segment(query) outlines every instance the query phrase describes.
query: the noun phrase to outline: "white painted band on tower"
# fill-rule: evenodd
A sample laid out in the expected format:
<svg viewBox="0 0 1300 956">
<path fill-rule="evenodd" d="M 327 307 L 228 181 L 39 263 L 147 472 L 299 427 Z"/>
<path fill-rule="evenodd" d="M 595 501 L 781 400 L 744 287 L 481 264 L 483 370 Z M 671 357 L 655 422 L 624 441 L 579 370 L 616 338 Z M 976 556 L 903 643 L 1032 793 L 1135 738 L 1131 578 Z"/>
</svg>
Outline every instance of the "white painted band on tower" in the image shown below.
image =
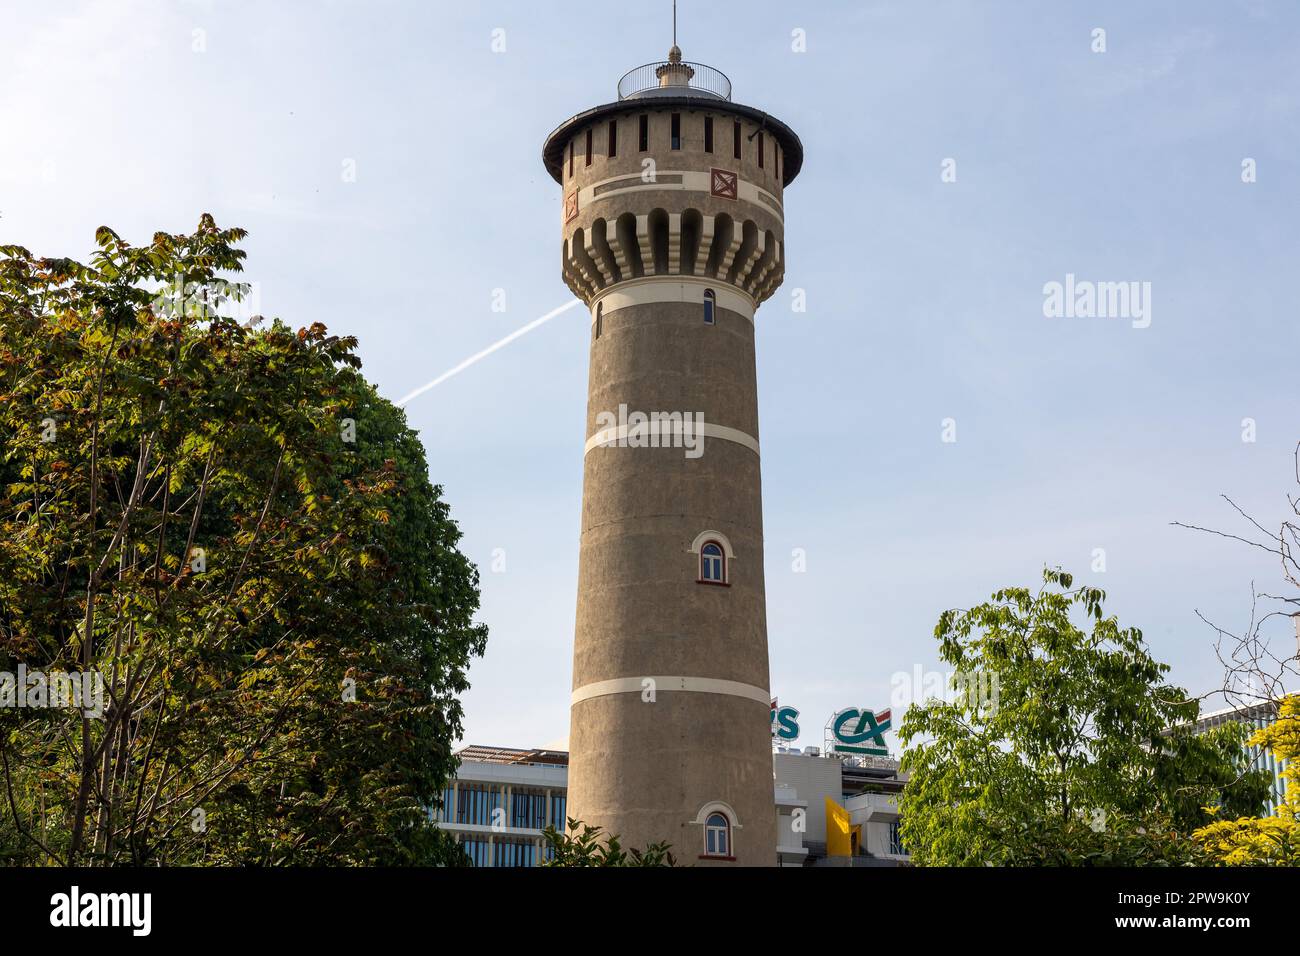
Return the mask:
<svg viewBox="0 0 1300 956">
<path fill-rule="evenodd" d="M 742 315 L 753 323 L 756 307 L 753 298 L 722 278 L 679 276 L 644 276 L 620 282 L 596 294 L 590 301 L 591 322 L 595 322 L 598 307 L 604 303 L 603 315 L 608 316 L 617 310 L 631 306 L 653 303 L 688 303 L 703 306 L 705 290 L 713 290 L 717 306 Z"/>
<path fill-rule="evenodd" d="M 710 184 L 711 175 L 709 171 L 687 170 L 657 170 L 654 179 L 646 181 L 637 175 L 622 175 L 601 180 L 584 187 L 578 192 L 580 208 L 587 208 L 597 201 L 640 191 L 681 191 L 696 192 L 708 197 L 711 193 Z M 749 181 L 742 179 L 738 183 L 738 198 L 744 201 L 758 203 L 766 207 L 784 224 L 782 201 L 772 193 L 757 186 Z"/>
<path fill-rule="evenodd" d="M 584 449 L 584 457 L 595 448 L 620 445 L 631 437 L 637 442 L 633 445 L 629 442 L 630 447 L 649 447 L 678 448 L 683 446 L 684 421 L 651 419 L 639 425 L 621 425 L 598 431 L 587 440 Z M 740 430 L 707 422 L 697 425 L 691 422 L 692 434 L 739 444 L 760 455 L 759 442 L 748 434 Z M 649 438 L 656 438 L 657 444 L 651 444 Z"/>
<path fill-rule="evenodd" d="M 641 693 L 648 689 L 645 681 L 652 681 L 655 693 L 666 691 L 696 692 L 745 698 L 770 706 L 771 701 L 770 692 L 764 688 L 740 682 L 713 678 L 674 676 L 648 676 L 606 680 L 585 685 L 573 691 L 571 697 L 571 706 L 595 697 L 625 693 Z"/>
</svg>

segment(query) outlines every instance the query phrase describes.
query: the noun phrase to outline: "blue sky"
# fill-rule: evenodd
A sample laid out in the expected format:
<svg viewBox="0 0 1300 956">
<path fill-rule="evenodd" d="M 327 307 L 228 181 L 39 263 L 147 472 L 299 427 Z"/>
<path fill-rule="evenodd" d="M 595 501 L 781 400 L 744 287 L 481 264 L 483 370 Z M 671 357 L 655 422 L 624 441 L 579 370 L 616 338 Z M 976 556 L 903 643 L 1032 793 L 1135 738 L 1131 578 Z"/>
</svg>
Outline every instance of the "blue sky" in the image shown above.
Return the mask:
<svg viewBox="0 0 1300 956">
<path fill-rule="evenodd" d="M 939 668 L 932 628 L 942 608 L 975 604 L 1003 585 L 1036 583 L 1043 564 L 1060 564 L 1107 591 L 1121 623 L 1139 626 L 1178 680 L 1199 693 L 1219 684 L 1211 634 L 1195 610 L 1234 628 L 1248 620 L 1251 584 L 1281 592 L 1277 565 L 1260 552 L 1170 526 L 1172 520 L 1239 530 L 1222 492 L 1272 527 L 1285 515 L 1297 438 L 1297 199 L 1300 195 L 1300 9 L 1288 2 L 870 3 L 682 2 L 678 30 L 684 54 L 727 72 L 737 100 L 777 114 L 803 137 L 807 162 L 786 195 L 788 268 L 784 286 L 757 314 L 769 632 L 774 693 L 802 711 L 803 744 L 821 744 L 821 725 L 839 707 L 888 704 L 893 674 Z M 610 100 L 622 72 L 663 55 L 671 40 L 668 2 L 604 4 L 598 16 L 555 2 L 153 2 L 13 4 L 0 43 L 0 237 L 51 255 L 87 256 L 100 223 L 142 243 L 157 229 L 187 231 L 204 211 L 250 230 L 248 270 L 266 314 L 359 336 L 366 374 L 395 400 L 571 297 L 559 275 L 560 192 L 539 160 L 545 134 L 573 113 Z M 550 745 L 565 737 L 577 567 L 588 326 L 582 309 L 568 311 L 409 403 L 408 413 L 483 574 L 483 617 L 492 634 L 467 698 L 466 741 L 507 746 Z M 1151 325 L 1139 330 L 1123 319 L 1043 317 L 1043 285 L 1070 274 L 1086 280 L 1151 282 Z M 940 182 L 944 159 L 956 159 L 957 182 Z M 943 419 L 956 420 L 957 442 L 941 442 Z M 1242 419 L 1256 420 L 1257 441 L 1242 442 Z M 1105 548 L 1106 572 L 1091 572 L 1094 548 Z M 793 289 L 806 291 L 807 312 L 791 310 Z M 1256 160 L 1257 182 L 1240 179 L 1246 157 Z M 1092 52 L 1094 28 L 1106 30 L 1106 52 Z M 492 311 L 493 289 L 505 289 L 506 312 Z M 792 571 L 793 549 L 806 552 L 807 571 Z M 793 30 L 805 31 L 807 52 L 792 51 Z"/>
</svg>

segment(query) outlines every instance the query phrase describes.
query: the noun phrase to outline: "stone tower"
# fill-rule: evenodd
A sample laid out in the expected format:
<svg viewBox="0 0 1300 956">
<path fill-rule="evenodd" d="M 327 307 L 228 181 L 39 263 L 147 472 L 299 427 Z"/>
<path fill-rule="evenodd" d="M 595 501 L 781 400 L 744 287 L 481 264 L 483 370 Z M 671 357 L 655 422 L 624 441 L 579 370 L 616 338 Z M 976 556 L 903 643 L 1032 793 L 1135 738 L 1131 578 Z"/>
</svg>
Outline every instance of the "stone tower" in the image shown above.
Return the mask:
<svg viewBox="0 0 1300 956">
<path fill-rule="evenodd" d="M 571 718 L 568 815 L 619 834 L 629 847 L 667 840 L 679 861 L 696 865 L 775 865 L 776 839 L 765 604 L 754 310 L 778 288 L 784 275 L 783 191 L 801 169 L 802 145 L 790 127 L 761 111 L 732 102 L 728 78 L 706 65 L 685 62 L 675 44 L 666 60 L 634 69 L 620 80 L 617 101 L 584 111 L 561 124 L 545 141 L 545 167 L 563 188 L 562 269 L 566 284 L 590 309 L 589 381 Z"/>
</svg>

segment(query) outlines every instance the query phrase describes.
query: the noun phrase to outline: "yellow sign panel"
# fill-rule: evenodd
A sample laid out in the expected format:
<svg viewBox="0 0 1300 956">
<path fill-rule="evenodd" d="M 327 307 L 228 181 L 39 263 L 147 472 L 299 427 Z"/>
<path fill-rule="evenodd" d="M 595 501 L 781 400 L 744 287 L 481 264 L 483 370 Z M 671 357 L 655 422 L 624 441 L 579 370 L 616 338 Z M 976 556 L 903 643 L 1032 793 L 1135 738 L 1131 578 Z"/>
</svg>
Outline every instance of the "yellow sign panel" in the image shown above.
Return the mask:
<svg viewBox="0 0 1300 956">
<path fill-rule="evenodd" d="M 845 808 L 829 797 L 825 797 L 826 841 L 826 851 L 828 856 L 853 856 L 861 837 L 861 825 L 851 825 L 850 813 Z"/>
</svg>

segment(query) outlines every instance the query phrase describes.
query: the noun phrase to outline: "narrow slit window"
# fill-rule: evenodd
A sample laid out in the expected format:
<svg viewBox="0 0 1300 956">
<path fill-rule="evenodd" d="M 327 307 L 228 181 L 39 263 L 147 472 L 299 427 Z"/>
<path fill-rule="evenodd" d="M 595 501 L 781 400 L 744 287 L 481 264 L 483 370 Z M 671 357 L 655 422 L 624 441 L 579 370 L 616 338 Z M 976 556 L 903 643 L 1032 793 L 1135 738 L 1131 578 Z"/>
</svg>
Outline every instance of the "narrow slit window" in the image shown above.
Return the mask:
<svg viewBox="0 0 1300 956">
<path fill-rule="evenodd" d="M 639 150 L 643 152 L 648 150 L 648 114 L 641 114 L 639 118 Z"/>
<path fill-rule="evenodd" d="M 595 324 L 595 338 L 599 338 L 601 336 L 603 323 L 603 303 L 598 303 Z"/>
<path fill-rule="evenodd" d="M 607 154 L 609 158 L 614 158 L 617 154 L 617 120 L 611 120 L 608 126 Z"/>
<path fill-rule="evenodd" d="M 733 123 L 733 146 L 734 158 L 741 159 L 741 124 L 738 120 Z"/>
<path fill-rule="evenodd" d="M 757 146 L 758 166 L 760 169 L 764 168 L 765 145 L 764 134 L 760 131 L 757 138 Z"/>
<path fill-rule="evenodd" d="M 571 139 L 569 147 L 568 168 L 568 176 L 572 177 L 574 173 L 574 144 Z"/>
<path fill-rule="evenodd" d="M 703 314 L 704 323 L 708 325 L 715 325 L 715 307 L 716 303 L 715 294 L 712 289 L 706 289 L 704 293 L 703 304 L 704 305 Z"/>
<path fill-rule="evenodd" d="M 592 162 L 593 150 L 593 129 L 589 127 L 586 132 L 585 153 L 585 165 L 590 166 Z"/>
<path fill-rule="evenodd" d="M 704 147 L 706 153 L 713 153 L 713 118 L 705 116 L 704 121 Z"/>
<path fill-rule="evenodd" d="M 681 147 L 681 137 L 680 133 L 681 119 L 679 112 L 671 114 L 671 150 L 679 150 Z"/>
</svg>

